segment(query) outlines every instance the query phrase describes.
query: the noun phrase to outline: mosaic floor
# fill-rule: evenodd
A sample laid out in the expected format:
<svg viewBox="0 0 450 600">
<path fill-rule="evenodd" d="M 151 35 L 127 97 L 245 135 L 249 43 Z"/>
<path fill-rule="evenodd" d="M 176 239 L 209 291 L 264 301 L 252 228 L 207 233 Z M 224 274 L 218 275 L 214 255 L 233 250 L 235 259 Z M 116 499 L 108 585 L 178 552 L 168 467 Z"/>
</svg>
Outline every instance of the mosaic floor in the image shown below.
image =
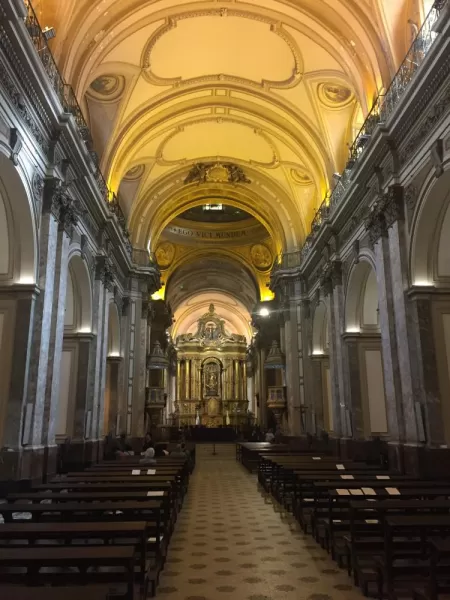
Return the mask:
<svg viewBox="0 0 450 600">
<path fill-rule="evenodd" d="M 235 461 L 234 446 L 216 446 L 217 455 L 212 457 L 212 446 L 197 446 L 197 462 L 195 472 L 191 479 L 189 490 L 171 541 L 168 559 L 157 592 L 157 599 L 178 600 L 212 600 L 231 598 L 239 600 L 359 600 L 364 597 L 346 575 L 310 537 L 303 535 L 291 518 L 285 515 L 258 491 L 256 479 Z"/>
</svg>

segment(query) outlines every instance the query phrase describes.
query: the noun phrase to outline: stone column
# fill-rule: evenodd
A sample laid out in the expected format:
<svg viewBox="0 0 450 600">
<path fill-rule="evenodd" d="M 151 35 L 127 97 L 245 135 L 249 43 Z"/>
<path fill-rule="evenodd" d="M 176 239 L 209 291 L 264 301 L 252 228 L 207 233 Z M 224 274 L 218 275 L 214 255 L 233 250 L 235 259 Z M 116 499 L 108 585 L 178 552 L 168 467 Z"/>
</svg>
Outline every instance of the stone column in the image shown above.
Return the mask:
<svg viewBox="0 0 450 600">
<path fill-rule="evenodd" d="M 398 359 L 398 350 L 395 329 L 395 316 L 393 304 L 391 271 L 389 257 L 389 246 L 384 232 L 372 226 L 370 233 L 374 245 L 379 303 L 379 318 L 385 387 L 387 416 L 390 441 L 395 442 L 404 441 L 405 437 L 401 383 Z"/>
<path fill-rule="evenodd" d="M 413 322 L 413 326 L 417 345 L 416 354 L 422 357 L 419 372 L 422 394 L 421 403 L 424 409 L 425 415 L 426 441 L 428 445 L 433 446 L 446 445 L 446 440 L 442 406 L 442 396 L 439 385 L 440 381 L 436 356 L 436 348 L 433 329 L 433 321 L 436 317 L 432 315 L 432 295 L 427 291 L 413 290 L 408 293 Z"/>
<path fill-rule="evenodd" d="M 284 318 L 284 342 L 286 350 L 285 354 L 286 360 L 285 375 L 287 391 L 287 408 L 289 435 L 300 435 L 302 431 L 301 412 L 304 408 L 305 398 L 304 390 L 303 347 L 301 316 L 301 282 L 299 278 L 295 278 L 288 283 L 285 287 L 283 300 L 284 308 L 283 314 Z"/>
<path fill-rule="evenodd" d="M 353 426 L 352 437 L 358 439 L 364 439 L 364 414 L 362 402 L 361 377 L 360 372 L 361 368 L 359 354 L 358 340 L 357 336 L 350 334 L 344 334 L 345 349 L 347 356 L 347 362 L 349 374 L 349 398 L 352 411 L 352 424 Z"/>
<path fill-rule="evenodd" d="M 260 423 L 262 428 L 265 428 L 267 425 L 267 389 L 265 372 L 264 368 L 264 364 L 266 356 L 266 351 L 264 347 L 260 347 L 258 354 L 258 364 L 259 386 L 259 399 Z"/>
<path fill-rule="evenodd" d="M 100 433 L 100 420 L 103 415 L 103 408 L 104 372 L 106 365 L 106 343 L 108 320 L 108 293 L 107 288 L 112 286 L 113 278 L 113 273 L 107 257 L 103 255 L 98 255 L 96 261 L 96 267 L 93 288 L 92 331 L 94 335 L 91 345 L 91 353 L 89 363 L 88 391 L 86 400 L 85 425 L 84 437 L 94 442 L 98 440 Z"/>
<path fill-rule="evenodd" d="M 51 342 L 52 322 L 58 307 L 53 305 L 54 297 L 56 259 L 58 241 L 58 218 L 56 198 L 59 181 L 54 178 L 48 178 L 45 182 L 43 200 L 43 210 L 40 227 L 39 246 L 38 284 L 41 292 L 35 301 L 28 386 L 27 393 L 28 402 L 34 404 L 32 431 L 30 438 L 24 441 L 36 447 L 42 446 L 44 430 L 44 415 L 48 381 L 49 357 L 49 350 Z"/>
<path fill-rule="evenodd" d="M 389 428 L 393 427 L 393 436 L 398 432 L 399 439 L 414 446 L 418 440 L 418 433 L 415 412 L 415 401 L 422 397 L 419 380 L 420 362 L 414 340 L 415 331 L 413 315 L 405 294 L 408 284 L 407 280 L 409 269 L 407 257 L 403 202 L 403 187 L 395 185 L 389 188 L 388 192 L 379 198 L 367 222 L 372 244 L 376 244 L 377 269 L 380 265 L 380 276 L 385 276 L 379 287 L 382 295 L 380 305 L 380 326 L 382 326 L 383 352 L 387 349 L 387 357 L 384 361 L 386 367 L 389 393 L 388 402 L 388 409 Z M 395 410 L 390 405 L 393 391 L 396 395 Z M 398 368 L 399 380 L 394 377 Z M 391 368 L 394 373 L 393 382 L 391 378 Z M 384 314 L 384 311 L 391 312 L 391 316 Z M 394 361 L 390 368 L 389 360 Z M 397 395 L 400 391 L 400 401 Z"/>
<path fill-rule="evenodd" d="M 342 336 L 344 329 L 344 292 L 342 282 L 342 273 L 340 261 L 331 261 L 325 266 L 321 280 L 321 284 L 324 294 L 330 296 L 330 328 L 329 332 L 330 346 L 330 377 L 332 389 L 334 433 L 338 436 L 345 437 L 352 434 L 347 425 L 347 411 L 348 383 L 346 376 L 344 362 L 346 358 L 343 349 L 343 341 Z"/>
<path fill-rule="evenodd" d="M 57 238 L 55 269 L 55 281 L 53 299 L 54 317 L 52 321 L 52 325 L 48 356 L 49 360 L 47 375 L 46 398 L 44 413 L 43 444 L 54 445 L 55 439 L 55 427 L 57 420 L 60 384 L 60 367 L 62 355 L 67 284 L 68 270 L 68 254 L 72 225 L 71 219 L 66 221 L 61 214 Z"/>
<path fill-rule="evenodd" d="M 136 308 L 135 321 L 134 370 L 133 377 L 134 378 L 132 394 L 132 411 L 130 432 L 132 436 L 138 438 L 143 437 L 145 426 L 145 393 L 147 374 L 147 355 L 146 351 L 147 347 L 147 340 L 149 309 L 150 308 L 146 290 L 146 286 L 139 285 L 139 294 L 135 300 L 135 308 Z"/>
</svg>

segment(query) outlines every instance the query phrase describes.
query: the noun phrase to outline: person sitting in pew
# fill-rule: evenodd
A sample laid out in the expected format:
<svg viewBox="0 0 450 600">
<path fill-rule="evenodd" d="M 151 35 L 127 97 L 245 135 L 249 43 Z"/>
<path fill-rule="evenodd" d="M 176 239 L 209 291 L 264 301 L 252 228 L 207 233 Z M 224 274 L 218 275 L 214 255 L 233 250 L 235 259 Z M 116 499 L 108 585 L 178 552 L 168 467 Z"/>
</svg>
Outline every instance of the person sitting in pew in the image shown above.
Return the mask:
<svg viewBox="0 0 450 600">
<path fill-rule="evenodd" d="M 151 433 L 149 432 L 147 432 L 145 436 L 143 445 L 142 449 L 142 453 L 143 453 L 149 448 L 154 448 L 154 445 Z"/>
<path fill-rule="evenodd" d="M 265 436 L 265 442 L 271 443 L 274 441 L 275 437 L 272 429 L 269 429 Z"/>
<path fill-rule="evenodd" d="M 145 451 L 141 453 L 141 457 L 142 457 L 139 461 L 140 463 L 145 464 L 156 464 L 155 455 L 155 450 L 153 446 L 153 445 L 147 447 Z"/>
<path fill-rule="evenodd" d="M 116 452 L 116 457 L 119 458 L 125 456 L 132 456 L 134 455 L 134 451 L 132 449 L 131 445 L 127 442 L 126 435 L 125 433 L 121 433 L 119 441 L 118 448 Z"/>
</svg>

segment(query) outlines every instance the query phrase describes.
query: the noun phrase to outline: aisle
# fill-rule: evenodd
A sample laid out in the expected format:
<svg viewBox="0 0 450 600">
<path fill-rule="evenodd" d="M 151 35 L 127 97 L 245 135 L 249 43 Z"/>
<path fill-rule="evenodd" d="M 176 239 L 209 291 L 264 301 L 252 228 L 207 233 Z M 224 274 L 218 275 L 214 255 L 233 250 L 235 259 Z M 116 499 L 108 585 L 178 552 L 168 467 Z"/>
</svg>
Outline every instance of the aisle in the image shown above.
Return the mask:
<svg viewBox="0 0 450 600">
<path fill-rule="evenodd" d="M 217 456 L 211 456 L 211 445 L 197 446 L 197 464 L 184 505 L 171 541 L 169 554 L 157 593 L 157 598 L 172 600 L 211 600 L 232 598 L 237 600 L 361 600 L 363 596 L 351 583 L 345 572 L 339 569 L 310 537 L 302 534 L 291 520 L 283 517 L 257 489 L 256 477 L 249 474 L 235 461 L 234 446 L 217 446 Z"/>
</svg>

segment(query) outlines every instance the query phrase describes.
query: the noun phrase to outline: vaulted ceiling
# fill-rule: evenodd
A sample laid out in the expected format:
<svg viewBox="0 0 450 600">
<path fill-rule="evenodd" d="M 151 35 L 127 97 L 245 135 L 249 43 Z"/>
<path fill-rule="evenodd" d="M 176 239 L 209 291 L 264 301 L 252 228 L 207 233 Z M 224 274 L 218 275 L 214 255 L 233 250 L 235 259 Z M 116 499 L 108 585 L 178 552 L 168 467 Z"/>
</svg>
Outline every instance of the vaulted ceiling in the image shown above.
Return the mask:
<svg viewBox="0 0 450 600">
<path fill-rule="evenodd" d="M 90 125 L 105 176 L 113 189 L 119 192 L 135 246 L 156 250 L 169 224 L 184 211 L 217 198 L 226 198 L 226 203 L 246 211 L 261 222 L 269 236 L 273 253 L 300 248 L 316 210 L 331 185 L 332 173 L 342 171 L 348 158 L 348 147 L 378 91 L 388 85 L 409 44 L 412 31 L 408 19 L 420 24 L 422 0 L 249 0 L 245 1 L 139 0 L 38 0 L 37 7 L 58 29 L 53 48 L 66 79 L 73 86 Z M 230 163 L 242 169 L 247 182 L 213 178 L 184 182 L 193 165 L 197 163 Z"/>
</svg>

